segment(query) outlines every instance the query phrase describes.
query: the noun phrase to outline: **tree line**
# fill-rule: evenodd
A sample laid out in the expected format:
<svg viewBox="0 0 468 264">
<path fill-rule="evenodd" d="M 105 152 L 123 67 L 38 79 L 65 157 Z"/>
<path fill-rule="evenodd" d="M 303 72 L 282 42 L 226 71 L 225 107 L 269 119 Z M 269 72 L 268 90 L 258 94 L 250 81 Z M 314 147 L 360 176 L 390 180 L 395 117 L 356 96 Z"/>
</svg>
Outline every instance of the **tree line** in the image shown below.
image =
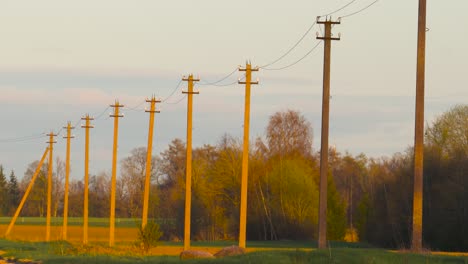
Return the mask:
<svg viewBox="0 0 468 264">
<path fill-rule="evenodd" d="M 311 240 L 317 237 L 319 166 L 319 152 L 312 149 L 313 131 L 311 125 L 300 112 L 288 110 L 271 115 L 264 137 L 259 137 L 251 144 L 249 156 L 249 172 L 247 234 L 248 240 L 278 240 L 282 239 Z M 329 240 L 359 240 L 380 246 L 398 248 L 409 247 L 410 243 L 412 220 L 413 152 L 412 148 L 389 157 L 371 158 L 363 154 L 354 155 L 331 148 L 329 154 L 327 232 Z M 467 251 L 468 245 L 468 175 L 468 105 L 458 105 L 440 116 L 426 128 L 425 145 L 423 238 L 425 246 L 432 249 Z M 193 149 L 192 182 L 192 240 L 236 240 L 238 235 L 242 152 L 242 140 L 226 134 L 214 145 L 204 145 Z M 185 143 L 180 139 L 174 139 L 163 152 L 153 157 L 152 176 L 149 217 L 158 220 L 164 233 L 164 239 L 179 240 L 183 238 L 185 181 Z M 133 149 L 130 155 L 120 161 L 120 175 L 117 182 L 116 217 L 141 217 L 145 173 L 146 147 Z M 0 166 L 0 185 L 3 215 L 11 215 L 26 187 L 38 163 L 34 161 L 29 166 L 19 185 L 12 171 L 8 182 Z M 107 172 L 90 176 L 89 191 L 89 215 L 96 217 L 109 217 L 110 177 Z M 44 165 L 21 215 L 26 216 L 44 216 L 46 205 L 46 188 L 47 164 Z M 56 157 L 54 172 L 54 182 L 52 211 L 55 216 L 63 215 L 63 201 L 64 162 Z M 83 212 L 83 181 L 75 179 L 70 182 L 69 197 L 69 216 L 81 217 Z"/>
</svg>

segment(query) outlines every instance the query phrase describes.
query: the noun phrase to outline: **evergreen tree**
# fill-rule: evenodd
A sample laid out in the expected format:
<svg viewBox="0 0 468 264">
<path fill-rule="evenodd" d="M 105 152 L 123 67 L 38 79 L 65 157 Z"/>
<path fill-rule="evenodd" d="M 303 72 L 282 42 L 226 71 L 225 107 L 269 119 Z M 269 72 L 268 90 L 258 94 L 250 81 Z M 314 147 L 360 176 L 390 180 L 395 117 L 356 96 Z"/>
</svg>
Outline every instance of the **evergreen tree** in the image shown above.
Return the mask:
<svg viewBox="0 0 468 264">
<path fill-rule="evenodd" d="M 6 178 L 4 174 L 4 170 L 2 165 L 0 165 L 0 216 L 1 216 L 5 215 L 8 208 L 8 200 L 7 183 Z"/>
<path fill-rule="evenodd" d="M 18 183 L 17 179 L 13 170 L 12 170 L 10 174 L 10 178 L 8 184 L 8 213 L 12 214 L 16 208 L 19 204 L 20 200 L 20 192 Z"/>
</svg>

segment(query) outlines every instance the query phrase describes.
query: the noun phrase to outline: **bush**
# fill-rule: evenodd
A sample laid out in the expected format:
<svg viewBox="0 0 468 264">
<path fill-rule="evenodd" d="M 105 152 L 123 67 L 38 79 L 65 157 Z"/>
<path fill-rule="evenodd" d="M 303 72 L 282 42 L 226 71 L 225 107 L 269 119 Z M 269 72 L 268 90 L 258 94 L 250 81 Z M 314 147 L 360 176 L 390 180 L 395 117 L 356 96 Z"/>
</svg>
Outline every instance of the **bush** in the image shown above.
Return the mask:
<svg viewBox="0 0 468 264">
<path fill-rule="evenodd" d="M 157 246 L 159 240 L 163 234 L 160 230 L 160 225 L 154 222 L 148 222 L 144 228 L 142 227 L 139 228 L 138 239 L 142 248 L 146 253 L 153 247 Z"/>
</svg>

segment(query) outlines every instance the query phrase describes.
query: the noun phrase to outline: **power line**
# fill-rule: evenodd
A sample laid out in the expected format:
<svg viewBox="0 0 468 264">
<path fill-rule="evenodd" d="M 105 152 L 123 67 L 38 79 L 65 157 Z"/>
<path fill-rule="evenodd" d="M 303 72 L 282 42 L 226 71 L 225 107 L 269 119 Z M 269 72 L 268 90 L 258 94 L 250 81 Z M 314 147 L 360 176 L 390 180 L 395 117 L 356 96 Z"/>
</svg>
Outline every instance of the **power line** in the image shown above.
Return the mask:
<svg viewBox="0 0 468 264">
<path fill-rule="evenodd" d="M 286 66 L 278 68 L 263 68 L 261 69 L 273 71 L 279 70 L 282 70 L 293 66 L 300 62 L 310 55 L 321 43 L 321 41 L 318 41 L 316 45 L 310 50 L 302 57 L 298 60 Z"/>
<path fill-rule="evenodd" d="M 137 103 L 139 104 L 133 107 L 124 107 L 124 109 L 134 111 L 142 111 L 143 109 L 138 108 L 146 102 L 147 101 L 143 101 L 139 103 Z"/>
<path fill-rule="evenodd" d="M 238 68 L 235 68 L 233 71 L 224 77 L 216 81 L 212 82 L 202 82 L 198 84 L 200 85 L 204 85 L 211 86 L 211 85 L 215 86 L 215 84 L 217 84 L 225 80 L 231 76 L 238 71 Z"/>
<path fill-rule="evenodd" d="M 355 12 L 342 16 L 339 18 L 344 18 L 353 16 L 362 12 L 369 8 L 379 1 L 380 0 L 375 0 L 375 1 L 361 9 Z"/>
<path fill-rule="evenodd" d="M 182 100 L 186 98 L 187 95 L 185 93 L 180 99 L 175 102 L 164 102 L 167 104 L 173 104 L 171 105 L 179 104 Z"/>
<path fill-rule="evenodd" d="M 279 61 L 285 57 L 290 53 L 299 45 L 312 29 L 316 24 L 316 21 L 314 21 L 314 22 L 307 30 L 299 40 L 285 53 L 281 56 L 275 60 L 269 63 L 259 67 L 260 68 L 264 68 L 272 65 Z"/>
<path fill-rule="evenodd" d="M 336 10 L 327 14 L 321 16 L 319 17 L 329 16 L 338 12 L 341 11 L 349 6 L 355 2 L 357 0 L 353 0 L 351 1 L 347 4 Z"/>
<path fill-rule="evenodd" d="M 100 114 L 96 116 L 97 117 L 93 119 L 96 120 L 97 120 L 101 118 L 106 112 L 110 107 L 111 106 L 109 106 L 105 108 Z"/>
<path fill-rule="evenodd" d="M 18 137 L 14 138 L 0 139 L 0 143 L 10 143 L 27 141 L 34 140 L 46 137 L 46 133 L 42 133 L 38 134 L 34 134 L 34 135 Z"/>
<path fill-rule="evenodd" d="M 182 80 L 180 80 L 175 88 L 171 93 L 170 95 L 165 98 L 166 99 L 161 100 L 161 102 L 165 102 L 166 101 L 174 95 L 177 90 L 178 90 L 182 82 Z"/>
</svg>

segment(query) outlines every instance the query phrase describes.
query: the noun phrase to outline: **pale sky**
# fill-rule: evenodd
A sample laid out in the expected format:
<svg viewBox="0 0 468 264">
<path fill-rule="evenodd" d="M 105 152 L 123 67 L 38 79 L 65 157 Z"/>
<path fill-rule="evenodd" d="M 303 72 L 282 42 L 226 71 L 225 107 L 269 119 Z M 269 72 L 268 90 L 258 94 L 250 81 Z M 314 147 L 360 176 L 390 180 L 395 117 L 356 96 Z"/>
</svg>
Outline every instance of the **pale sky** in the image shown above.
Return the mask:
<svg viewBox="0 0 468 264">
<path fill-rule="evenodd" d="M 46 146 L 47 137 L 21 141 L 12 140 L 52 131 L 57 132 L 69 120 L 75 123 L 87 113 L 95 116 L 104 113 L 94 124 L 95 128 L 91 130 L 90 174 L 111 170 L 113 120 L 106 117 L 111 110 L 105 108 L 117 99 L 129 107 L 137 106 L 153 94 L 164 99 L 170 95 L 184 75 L 192 73 L 206 82 L 219 80 L 250 59 L 254 67 L 268 64 L 282 55 L 294 45 L 320 15 L 329 13 L 347 4 L 351 0 L 237 1 L 182 0 L 178 1 L 83 0 L 79 1 L 47 0 L 36 1 L 0 0 L 0 137 L 0 162 L 8 171 L 14 169 L 20 178 L 29 163 L 40 158 Z M 330 125 L 330 143 L 340 151 L 355 154 L 364 153 L 371 157 L 390 156 L 405 149 L 413 144 L 417 17 L 418 0 L 382 0 L 359 14 L 341 19 L 343 23 L 332 28 L 335 36 L 341 33 L 341 41 L 332 42 L 332 53 Z M 429 125 L 435 118 L 455 105 L 468 103 L 468 91 L 465 78 L 468 58 L 468 18 L 463 12 L 468 9 L 467 0 L 428 1 L 427 38 L 426 120 Z M 322 83 L 323 44 L 293 67 L 276 71 L 261 70 L 253 76 L 260 79 L 260 85 L 252 87 L 251 110 L 251 139 L 263 135 L 270 115 L 286 109 L 299 110 L 312 123 L 314 132 L 314 151 L 319 150 Z M 194 97 L 193 146 L 217 143 L 224 133 L 242 137 L 244 87 L 240 85 L 222 87 L 198 85 L 199 94 Z M 156 116 L 153 154 L 162 152 L 171 140 L 178 137 L 185 141 L 186 131 L 186 103 L 179 89 L 171 98 L 161 105 L 161 113 Z M 126 157 L 133 148 L 147 145 L 148 113 L 124 109 L 125 117 L 120 120 L 119 159 Z M 76 137 L 72 142 L 72 176 L 77 180 L 83 178 L 84 148 L 84 130 L 78 126 L 74 132 Z M 317 43 L 316 34 L 320 30 L 316 25 L 299 45 L 286 57 L 270 68 L 282 68 L 298 60 Z M 338 18 L 362 9 L 375 0 L 355 0 L 351 5 L 332 16 Z M 59 137 L 54 154 L 65 158 L 65 141 Z M 231 83 L 243 75 L 237 72 L 220 84 Z"/>
</svg>

